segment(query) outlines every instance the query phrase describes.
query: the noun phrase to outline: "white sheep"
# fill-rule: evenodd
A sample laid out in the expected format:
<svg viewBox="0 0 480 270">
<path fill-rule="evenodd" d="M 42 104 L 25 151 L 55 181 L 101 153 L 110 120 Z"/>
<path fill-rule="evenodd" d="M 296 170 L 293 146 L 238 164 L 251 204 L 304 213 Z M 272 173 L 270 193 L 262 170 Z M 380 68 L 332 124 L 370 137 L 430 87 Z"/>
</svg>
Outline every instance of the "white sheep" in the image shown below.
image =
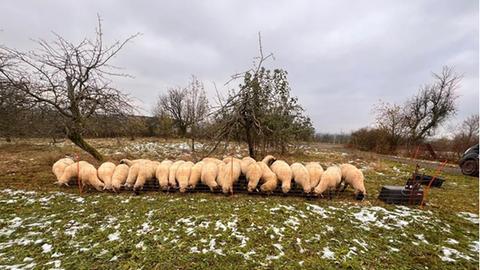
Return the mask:
<svg viewBox="0 0 480 270">
<path fill-rule="evenodd" d="M 173 163 L 173 161 L 169 160 L 163 160 L 157 168 L 155 174 L 158 181 L 159 185 L 162 190 L 168 190 L 169 188 L 169 169 Z"/>
<path fill-rule="evenodd" d="M 124 183 L 125 183 L 128 176 L 129 169 L 128 165 L 124 164 L 120 164 L 116 166 L 112 176 L 112 187 L 113 191 L 118 192 L 121 188 Z"/>
<path fill-rule="evenodd" d="M 140 168 L 143 166 L 141 162 L 129 163 L 131 162 L 124 162 L 119 164 L 125 164 L 127 165 L 129 166 L 129 170 L 127 178 L 124 184 L 124 187 L 127 189 L 132 188 L 135 183 L 137 179 Z M 132 164 L 130 165 L 127 164 Z"/>
<path fill-rule="evenodd" d="M 60 159 L 54 163 L 52 167 L 52 171 L 56 178 L 58 184 L 63 184 L 68 185 L 68 183 L 63 183 L 59 180 L 63 173 L 66 167 L 74 163 L 74 160 L 68 157 Z"/>
<path fill-rule="evenodd" d="M 98 176 L 100 180 L 104 183 L 104 189 L 109 190 L 113 189 L 112 188 L 112 177 L 116 166 L 114 163 L 110 162 L 103 162 L 99 167 L 97 171 L 98 171 Z"/>
<path fill-rule="evenodd" d="M 234 159 L 220 167 L 222 168 L 219 169 L 220 184 L 222 188 L 223 193 L 227 194 L 228 193 L 233 194 L 233 184 L 238 181 L 239 178 L 241 173 L 241 165 L 239 160 L 238 159 Z M 217 176 L 217 183 L 219 178 Z"/>
<path fill-rule="evenodd" d="M 189 188 L 194 189 L 200 180 L 202 171 L 202 169 L 204 162 L 202 161 L 195 163 L 191 170 L 190 177 L 188 181 L 188 184 Z"/>
<path fill-rule="evenodd" d="M 309 193 L 311 190 L 309 173 L 305 166 L 298 162 L 296 163 L 291 164 L 291 168 L 294 181 L 302 187 L 305 193 Z"/>
<path fill-rule="evenodd" d="M 100 191 L 103 190 L 104 184 L 98 179 L 97 170 L 93 165 L 85 161 L 79 161 L 81 162 L 76 162 L 66 167 L 59 181 L 61 183 L 67 183 L 74 178 L 78 178 L 82 186 L 89 185 Z"/>
<path fill-rule="evenodd" d="M 326 169 L 322 175 L 319 183 L 314 189 L 314 193 L 317 195 L 323 195 L 324 192 L 328 190 L 330 194 L 330 196 L 332 191 L 337 189 L 339 186 L 341 182 L 342 174 L 340 168 L 337 166 L 331 166 Z"/>
<path fill-rule="evenodd" d="M 205 159 L 204 159 L 200 178 L 202 183 L 208 186 L 212 192 L 213 191 L 218 187 L 218 184 L 216 180 L 217 179 L 218 171 L 218 167 L 215 161 L 205 161 Z"/>
<path fill-rule="evenodd" d="M 247 169 L 246 176 L 247 184 L 247 188 L 248 192 L 253 192 L 256 188 L 263 174 L 262 167 L 256 162 L 254 162 L 249 165 Z"/>
<path fill-rule="evenodd" d="M 344 185 L 341 191 L 343 192 L 350 184 L 353 187 L 355 196 L 357 200 L 362 200 L 366 194 L 366 191 L 364 183 L 364 176 L 362 171 L 354 166 L 350 164 L 341 164 L 340 167 L 342 177 L 342 181 Z"/>
<path fill-rule="evenodd" d="M 192 167 L 194 166 L 194 163 L 190 161 L 186 161 L 179 165 L 176 171 L 175 176 L 176 179 L 179 187 L 179 191 L 183 193 L 187 190 Z"/>
<path fill-rule="evenodd" d="M 133 189 L 136 192 L 143 189 L 144 186 L 147 180 L 150 180 L 155 178 L 156 169 L 160 164 L 160 162 L 147 160 L 148 161 L 140 162 L 138 164 L 141 164 L 141 167 L 139 169 L 136 181 L 135 182 Z M 134 163 L 134 165 L 137 163 Z"/>
<path fill-rule="evenodd" d="M 222 160 L 222 162 L 217 164 L 217 172 L 216 181 L 219 187 L 221 188 L 223 185 L 224 177 L 225 165 L 226 165 Z"/>
<path fill-rule="evenodd" d="M 256 160 L 250 157 L 243 157 L 241 161 L 241 169 L 242 175 L 246 176 L 249 165 L 256 162 Z"/>
<path fill-rule="evenodd" d="M 264 192 L 268 192 L 268 193 L 272 192 L 276 189 L 278 181 L 276 174 L 271 170 L 265 162 L 260 162 L 257 164 L 259 164 L 262 170 L 262 175 L 261 180 L 263 184 L 260 186 L 260 190 Z"/>
<path fill-rule="evenodd" d="M 180 160 L 173 162 L 169 169 L 169 174 L 168 178 L 169 186 L 173 188 L 175 188 L 177 187 L 176 178 L 176 171 L 180 165 L 184 163 L 186 161 Z"/>
<path fill-rule="evenodd" d="M 291 183 L 293 176 L 292 170 L 290 166 L 285 161 L 281 160 L 276 160 L 270 167 L 271 169 L 276 175 L 278 179 L 281 183 L 282 192 L 284 193 L 288 193 L 290 191 L 291 187 Z"/>
<path fill-rule="evenodd" d="M 324 171 L 321 165 L 317 162 L 310 162 L 305 165 L 305 166 L 309 173 L 310 182 L 310 186 L 312 189 L 316 187 L 318 184 Z"/>
</svg>

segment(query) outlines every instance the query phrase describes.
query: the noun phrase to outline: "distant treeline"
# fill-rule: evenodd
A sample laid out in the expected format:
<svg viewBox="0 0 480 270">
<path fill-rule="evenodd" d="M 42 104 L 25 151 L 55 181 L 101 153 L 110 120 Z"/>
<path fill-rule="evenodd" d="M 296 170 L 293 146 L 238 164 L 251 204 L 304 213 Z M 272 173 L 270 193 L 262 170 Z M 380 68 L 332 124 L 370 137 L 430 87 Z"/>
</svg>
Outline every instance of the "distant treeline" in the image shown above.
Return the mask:
<svg viewBox="0 0 480 270">
<path fill-rule="evenodd" d="M 347 144 L 349 143 L 351 138 L 351 134 L 341 133 L 337 134 L 333 133 L 316 133 L 314 139 L 317 142 L 325 143 L 340 144 Z"/>
</svg>

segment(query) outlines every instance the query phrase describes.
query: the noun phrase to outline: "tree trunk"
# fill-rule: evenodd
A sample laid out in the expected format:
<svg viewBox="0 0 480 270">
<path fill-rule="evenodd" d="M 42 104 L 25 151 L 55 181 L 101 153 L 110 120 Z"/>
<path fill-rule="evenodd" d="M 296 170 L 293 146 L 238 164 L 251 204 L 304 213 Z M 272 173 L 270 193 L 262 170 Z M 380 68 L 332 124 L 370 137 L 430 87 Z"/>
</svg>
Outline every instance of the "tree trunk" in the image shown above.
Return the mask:
<svg viewBox="0 0 480 270">
<path fill-rule="evenodd" d="M 96 160 L 101 161 L 103 160 L 103 156 L 93 147 L 84 140 L 81 134 L 73 130 L 70 130 L 67 135 L 68 138 L 76 145 L 93 156 Z"/>
<path fill-rule="evenodd" d="M 250 128 L 246 128 L 246 138 L 248 146 L 249 154 L 249 156 L 255 159 L 255 152 L 253 139 L 250 133 Z"/>
</svg>

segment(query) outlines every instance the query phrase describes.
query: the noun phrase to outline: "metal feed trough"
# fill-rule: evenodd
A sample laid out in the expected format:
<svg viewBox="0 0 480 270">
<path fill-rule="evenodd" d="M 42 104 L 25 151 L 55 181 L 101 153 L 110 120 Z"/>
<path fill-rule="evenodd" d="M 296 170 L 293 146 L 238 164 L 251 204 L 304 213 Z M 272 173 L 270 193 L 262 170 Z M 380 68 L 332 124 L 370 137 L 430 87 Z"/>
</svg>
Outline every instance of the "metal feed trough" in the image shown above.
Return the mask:
<svg viewBox="0 0 480 270">
<path fill-rule="evenodd" d="M 245 177 L 241 176 L 238 181 L 234 184 L 233 188 L 234 194 L 242 194 L 262 196 L 271 196 L 294 197 L 302 197 L 310 200 L 322 198 L 322 197 L 314 195 L 313 193 L 304 194 L 303 188 L 292 181 L 290 191 L 287 193 L 283 193 L 280 184 L 272 193 L 266 193 L 259 190 L 260 184 L 258 185 L 256 190 L 252 192 L 248 192 L 247 187 L 247 182 Z M 160 189 L 157 179 L 149 179 L 145 184 L 143 188 L 139 193 L 152 191 L 168 193 L 180 193 L 178 188 L 172 189 L 171 187 L 169 191 L 164 191 Z M 186 193 L 208 193 L 221 194 L 223 195 L 222 191 L 219 187 L 212 192 L 209 187 L 199 181 L 195 189 L 187 189 Z M 325 194 L 323 198 L 341 198 L 350 198 L 354 196 L 351 192 L 332 192 L 332 194 Z M 78 187 L 77 180 L 72 180 L 69 182 L 69 186 Z M 133 192 L 131 189 L 129 190 L 122 188 L 121 192 Z"/>
<path fill-rule="evenodd" d="M 428 191 L 430 187 L 439 187 L 443 184 L 444 180 L 435 176 L 423 175 L 425 174 L 419 175 L 418 173 L 419 165 L 417 164 L 415 169 L 410 179 L 409 178 L 404 186 L 397 186 L 389 185 L 383 186 L 378 197 L 378 198 L 386 203 L 392 204 L 415 205 L 419 205 L 423 206 L 425 202 Z M 425 190 L 422 188 L 422 184 L 427 186 Z M 440 172 L 441 168 L 437 171 Z"/>
</svg>

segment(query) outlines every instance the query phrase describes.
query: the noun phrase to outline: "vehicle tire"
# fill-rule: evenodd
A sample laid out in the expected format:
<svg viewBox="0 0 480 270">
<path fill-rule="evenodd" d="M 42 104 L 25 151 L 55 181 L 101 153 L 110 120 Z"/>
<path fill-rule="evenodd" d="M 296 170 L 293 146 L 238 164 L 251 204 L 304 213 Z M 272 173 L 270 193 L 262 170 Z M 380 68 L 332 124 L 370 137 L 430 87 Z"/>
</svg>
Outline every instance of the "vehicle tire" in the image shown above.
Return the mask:
<svg viewBox="0 0 480 270">
<path fill-rule="evenodd" d="M 461 165 L 461 170 L 464 175 L 474 176 L 478 176 L 478 167 L 479 165 L 477 160 L 473 159 L 467 159 L 469 160 L 465 160 Z"/>
</svg>

